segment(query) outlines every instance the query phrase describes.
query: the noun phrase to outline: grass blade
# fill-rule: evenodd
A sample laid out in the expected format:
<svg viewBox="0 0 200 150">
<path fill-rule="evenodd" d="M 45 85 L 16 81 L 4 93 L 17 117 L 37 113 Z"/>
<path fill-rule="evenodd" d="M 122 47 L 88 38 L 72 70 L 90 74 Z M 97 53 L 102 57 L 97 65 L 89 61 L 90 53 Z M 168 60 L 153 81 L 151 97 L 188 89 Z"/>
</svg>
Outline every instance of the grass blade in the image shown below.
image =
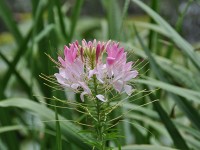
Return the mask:
<svg viewBox="0 0 200 150">
<path fill-rule="evenodd" d="M 156 22 L 169 33 L 169 37 L 182 51 L 186 56 L 188 56 L 192 63 L 196 66 L 199 71 L 200 69 L 200 58 L 199 56 L 195 54 L 193 47 L 177 33 L 170 25 L 155 12 L 150 8 L 142 2 L 139 0 L 133 0 L 131 1 L 135 3 L 139 6 L 151 16 L 154 20 Z"/>
<path fill-rule="evenodd" d="M 46 107 L 45 106 L 28 99 L 22 98 L 10 98 L 12 99 L 7 99 L 0 102 L 0 107 L 17 107 L 19 108 L 28 110 L 33 112 L 39 115 L 40 118 L 45 121 L 50 121 L 46 123 L 48 126 L 55 130 L 56 128 L 54 121 L 51 120 L 55 120 L 55 112 L 50 109 Z M 66 139 L 75 144 L 82 149 L 91 149 L 91 147 L 84 143 L 83 140 L 83 139 L 88 137 L 81 135 L 78 135 L 77 133 L 78 129 L 77 129 L 76 125 L 70 122 L 63 117 L 59 115 L 59 119 L 62 120 L 66 120 L 60 122 L 61 127 L 62 135 L 66 137 Z"/>
<path fill-rule="evenodd" d="M 27 92 L 30 97 L 31 94 L 30 87 L 29 86 L 26 82 L 21 76 L 15 69 L 5 56 L 1 53 L 0 54 L 0 55 L 5 62 L 16 76 L 19 81 L 23 86 L 25 91 Z"/>
<path fill-rule="evenodd" d="M 0 134 L 5 133 L 3 132 L 8 132 L 12 131 L 19 130 L 23 129 L 23 126 L 19 125 L 13 125 L 9 126 L 5 126 L 0 128 Z"/>
<path fill-rule="evenodd" d="M 180 33 L 182 32 L 182 26 L 184 19 L 185 14 L 186 14 L 188 9 L 191 4 L 192 4 L 193 0 L 189 0 L 186 5 L 182 12 L 181 13 L 176 23 L 175 27 L 177 32 Z"/>
<path fill-rule="evenodd" d="M 123 26 L 123 22 L 127 14 L 128 9 L 130 2 L 130 0 L 125 0 L 122 12 L 122 17 L 120 27 L 120 31 L 122 31 Z"/>
<path fill-rule="evenodd" d="M 200 129 L 200 122 L 196 120 L 200 120 L 200 116 L 198 111 L 185 99 L 183 97 L 182 99 L 176 95 L 175 94 L 171 94 L 171 95 L 175 101 L 178 105 L 188 117 L 195 126 L 199 129 Z M 159 66 L 154 58 L 148 49 L 144 44 L 141 39 L 136 29 L 135 27 L 135 29 L 136 35 L 139 41 L 139 42 L 144 50 L 146 54 L 149 58 L 149 61 L 152 68 L 157 77 L 162 81 L 167 83 L 171 83 L 171 81 L 166 78 L 165 77 L 164 73 L 159 67 Z"/>
<path fill-rule="evenodd" d="M 176 149 L 167 147 L 154 145 L 127 145 L 129 146 L 124 146 L 123 145 L 122 150 L 178 150 Z M 113 150 L 118 150 L 116 149 L 115 149 Z"/>
<path fill-rule="evenodd" d="M 58 121 L 55 122 L 56 126 L 56 145 L 58 150 L 62 150 L 62 143 L 61 138 L 62 134 L 61 136 L 60 122 Z M 55 120 L 59 120 L 58 111 L 57 104 L 56 100 L 53 104 L 55 106 L 54 108 L 55 116 Z M 49 60 L 48 65 L 49 73 L 52 74 L 54 73 L 55 67 L 54 69 L 50 69 L 52 68 L 52 61 L 51 63 L 49 59 L 48 62 Z M 53 59 L 57 58 L 56 57 L 55 53 L 54 53 L 52 48 L 50 43 L 50 54 L 51 54 Z M 53 92 L 50 88 L 51 92 L 51 93 L 55 94 L 54 96 L 58 95 L 58 92 L 60 91 L 57 91 Z"/>
<path fill-rule="evenodd" d="M 163 82 L 153 79 L 148 78 L 150 79 L 149 80 L 137 79 L 134 80 L 134 82 L 144 84 L 151 86 L 157 87 L 169 92 L 176 94 L 180 96 L 188 99 L 192 101 L 190 102 L 194 102 L 200 104 L 200 93 L 197 91 L 195 91 L 179 87 Z"/>
<path fill-rule="evenodd" d="M 69 43 L 72 39 L 75 31 L 75 29 L 79 15 L 80 15 L 80 12 L 84 1 L 82 0 L 76 0 L 76 2 L 72 13 L 71 20 L 70 32 L 69 37 Z"/>
<path fill-rule="evenodd" d="M 23 41 L 20 45 L 17 51 L 17 53 L 14 58 L 12 62 L 11 61 L 11 65 L 13 68 L 17 68 L 16 67 L 20 59 L 25 53 L 26 48 L 27 50 L 28 43 L 30 39 L 32 32 L 32 30 L 30 30 L 26 37 L 25 37 Z M 9 80 L 13 72 L 12 68 L 9 68 L 7 72 L 5 74 L 3 78 L 3 79 L 2 83 L 0 87 L 1 87 L 0 94 L 0 99 L 4 97 L 4 92 L 7 86 Z"/>
<path fill-rule="evenodd" d="M 153 104 L 160 117 L 161 121 L 162 120 L 170 135 L 173 140 L 176 147 L 182 149 L 189 150 L 189 149 L 186 143 L 181 135 L 172 122 L 167 114 L 159 103 L 160 102 L 154 102 Z M 150 64 L 155 73 L 160 79 L 161 80 L 165 80 L 165 79 L 162 74 L 162 73 L 157 64 L 153 58 L 149 50 L 148 49 L 144 44 L 141 39 L 135 27 L 134 28 L 135 32 L 139 42 L 144 50 L 145 50 L 145 52 L 149 58 Z M 151 93 L 149 96 L 151 100 L 154 100 L 158 98 L 153 94 Z M 147 86 L 144 88 L 150 89 Z"/>
<path fill-rule="evenodd" d="M 16 22 L 15 22 L 13 17 L 12 16 L 11 12 L 6 4 L 4 0 L 0 0 L 0 15 L 8 29 L 10 30 L 15 39 L 17 44 L 19 45 L 22 41 L 22 39 L 23 39 L 21 34 L 17 26 Z"/>
<path fill-rule="evenodd" d="M 152 30 L 149 31 L 148 42 L 148 48 L 151 50 L 155 49 L 155 48 L 157 44 L 157 33 Z M 157 6 L 159 6 L 158 3 L 160 1 L 156 0 L 151 0 L 151 8 L 156 12 L 158 12 L 159 7 Z M 152 24 L 156 23 L 155 22 L 151 17 L 150 22 Z"/>
<path fill-rule="evenodd" d="M 66 26 L 64 22 L 64 15 L 62 14 L 60 0 L 54 0 L 54 2 L 56 6 L 58 13 L 59 20 L 60 24 L 61 32 L 62 33 L 64 38 L 67 42 L 68 44 L 70 41 L 69 35 L 68 35 L 66 30 Z"/>
<path fill-rule="evenodd" d="M 118 0 L 105 0 L 103 1 L 104 6 L 106 9 L 108 22 L 109 30 L 109 38 L 117 40 L 118 39 L 119 41 L 120 33 L 120 28 L 122 21 L 122 16 L 118 2 Z"/>
</svg>

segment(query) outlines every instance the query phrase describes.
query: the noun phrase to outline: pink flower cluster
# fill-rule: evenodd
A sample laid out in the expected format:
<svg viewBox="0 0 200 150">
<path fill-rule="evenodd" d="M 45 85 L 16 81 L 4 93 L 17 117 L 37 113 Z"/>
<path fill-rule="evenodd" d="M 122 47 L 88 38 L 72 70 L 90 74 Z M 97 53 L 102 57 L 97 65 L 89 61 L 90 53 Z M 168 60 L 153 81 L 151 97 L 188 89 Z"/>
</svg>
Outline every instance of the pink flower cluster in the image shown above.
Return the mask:
<svg viewBox="0 0 200 150">
<path fill-rule="evenodd" d="M 98 85 L 106 85 L 110 87 L 115 89 L 118 93 L 125 91 L 130 96 L 132 92 L 132 86 L 127 84 L 130 80 L 134 78 L 138 75 L 137 71 L 132 69 L 133 62 L 128 62 L 127 64 L 126 52 L 124 52 L 124 48 L 120 47 L 118 43 L 111 41 L 105 42 L 95 41 L 97 40 L 86 42 L 84 39 L 80 45 L 77 41 L 69 45 L 64 47 L 64 58 L 58 57 L 59 63 L 61 64 L 59 68 L 59 73 L 56 73 L 55 76 L 59 84 L 65 88 L 69 88 L 75 92 L 81 93 L 81 100 L 84 101 L 84 95 L 93 95 L 93 93 L 90 85 L 91 81 L 95 78 L 97 79 Z M 102 101 L 106 101 L 104 96 L 100 94 L 95 95 L 98 99 Z"/>
</svg>

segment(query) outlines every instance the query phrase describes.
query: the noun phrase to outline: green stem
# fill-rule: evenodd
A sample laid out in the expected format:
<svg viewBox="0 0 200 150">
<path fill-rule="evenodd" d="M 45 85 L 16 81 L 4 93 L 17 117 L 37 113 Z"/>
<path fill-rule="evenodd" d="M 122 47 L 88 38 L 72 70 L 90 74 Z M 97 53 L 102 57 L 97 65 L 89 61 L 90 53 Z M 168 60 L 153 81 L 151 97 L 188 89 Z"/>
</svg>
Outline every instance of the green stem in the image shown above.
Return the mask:
<svg viewBox="0 0 200 150">
<path fill-rule="evenodd" d="M 102 117 L 101 114 L 102 116 L 101 111 L 101 106 L 102 106 L 100 101 L 96 98 L 96 102 L 97 118 L 97 122 L 95 126 L 96 136 L 97 136 L 97 140 L 101 146 L 100 145 L 100 150 L 105 150 L 106 146 L 105 145 L 106 141 L 105 143 L 104 135 L 102 134 L 104 134 L 105 124 L 101 124 L 103 123 L 102 120 L 103 118 L 103 121 L 105 116 L 103 115 Z M 95 97 L 97 94 L 98 96 L 97 85 L 96 76 L 93 76 L 94 90 Z"/>
</svg>

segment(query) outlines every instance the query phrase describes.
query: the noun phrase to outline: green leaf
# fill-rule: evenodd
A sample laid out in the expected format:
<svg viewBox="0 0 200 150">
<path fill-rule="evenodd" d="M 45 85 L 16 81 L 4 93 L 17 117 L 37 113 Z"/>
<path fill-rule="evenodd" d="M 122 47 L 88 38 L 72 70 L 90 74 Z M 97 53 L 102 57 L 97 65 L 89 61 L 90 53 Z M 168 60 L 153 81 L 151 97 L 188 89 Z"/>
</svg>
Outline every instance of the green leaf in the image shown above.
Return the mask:
<svg viewBox="0 0 200 150">
<path fill-rule="evenodd" d="M 184 125 L 180 122 L 177 121 L 175 122 L 177 127 L 181 129 L 183 132 L 191 135 L 197 139 L 200 140 L 200 131 L 196 129 L 189 126 L 189 127 L 185 125 Z"/>
<path fill-rule="evenodd" d="M 187 12 L 187 10 L 188 10 L 190 5 L 192 4 L 193 0 L 189 0 L 186 5 L 185 7 L 184 5 L 184 8 L 180 15 L 179 14 L 178 20 L 177 20 L 175 29 L 176 29 L 179 34 L 180 32 L 181 34 L 182 30 L 183 25 L 182 27 L 184 19 L 184 18 Z"/>
<path fill-rule="evenodd" d="M 120 31 L 122 31 L 123 23 L 125 18 L 127 14 L 128 9 L 130 4 L 130 0 L 125 0 L 123 8 L 121 18 L 122 16 L 120 26 Z"/>
<path fill-rule="evenodd" d="M 126 115 L 126 117 L 132 119 L 134 121 L 140 121 L 144 123 L 146 124 L 144 125 L 148 125 L 150 126 L 155 130 L 158 132 L 160 132 L 160 134 L 164 136 L 169 137 L 169 135 L 162 124 L 159 122 L 159 119 L 158 121 L 152 118 L 146 117 L 146 116 L 134 113 L 130 113 Z M 141 126 L 137 127 L 140 128 L 140 127 Z"/>
<path fill-rule="evenodd" d="M 38 43 L 40 41 L 46 36 L 53 30 L 55 29 L 55 25 L 53 24 L 49 24 L 39 33 L 37 34 L 39 35 L 35 36 L 35 42 Z"/>
<path fill-rule="evenodd" d="M 14 37 L 18 45 L 21 44 L 22 40 L 22 36 L 17 26 L 16 22 L 15 22 L 10 10 L 9 9 L 4 0 L 0 0 L 0 15 L 8 29 L 10 30 Z"/>
<path fill-rule="evenodd" d="M 119 0 L 105 0 L 103 1 L 104 6 L 106 9 L 108 22 L 109 30 L 109 40 L 110 38 L 113 39 L 119 39 L 120 32 L 120 28 L 122 21 L 122 16 L 118 1 Z M 126 3 L 125 6 L 126 8 Z"/>
<path fill-rule="evenodd" d="M 169 33 L 161 27 L 158 25 L 150 23 L 143 22 L 137 21 L 134 22 L 138 29 L 139 28 L 143 28 L 147 29 L 152 30 L 160 34 L 165 36 L 169 36 Z"/>
<path fill-rule="evenodd" d="M 32 32 L 32 30 L 30 30 L 28 34 L 26 36 L 23 41 L 19 46 L 17 50 L 17 52 L 15 56 L 14 57 L 13 61 L 11 63 L 11 67 L 12 65 L 14 69 L 17 65 L 20 59 L 25 53 L 28 46 L 28 43 L 30 39 Z M 14 70 L 11 68 L 9 68 L 7 72 L 5 74 L 3 78 L 4 80 L 3 79 L 2 84 L 0 88 L 2 89 L 0 91 L 1 95 L 0 93 L 0 98 L 3 98 L 4 92 L 7 86 L 9 80 Z"/>
<path fill-rule="evenodd" d="M 56 142 L 57 148 L 58 150 L 62 150 L 62 147 L 61 134 L 60 124 L 58 120 L 56 123 Z M 59 119 L 58 114 L 59 107 L 58 109 L 57 106 L 57 102 L 55 101 L 52 103 L 50 104 L 53 104 L 55 106 L 54 109 L 55 115 L 55 119 L 57 120 Z M 50 68 L 53 67 L 50 65 L 52 65 L 49 61 L 48 63 L 49 73 L 52 74 L 54 70 Z M 52 55 L 52 56 L 54 60 L 55 53 L 53 53 L 53 50 L 50 44 L 50 52 Z M 52 94 L 58 95 L 58 93 L 59 91 L 52 92 L 51 90 Z"/>
<path fill-rule="evenodd" d="M 178 150 L 176 149 L 167 147 L 154 145 L 127 145 L 129 146 L 124 146 L 120 149 L 125 150 Z M 117 148 L 116 148 L 113 150 L 117 150 Z"/>
<path fill-rule="evenodd" d="M 54 1 L 55 4 L 58 12 L 59 21 L 61 30 L 61 32 L 63 35 L 64 39 L 68 42 L 70 42 L 69 37 L 68 33 L 67 35 L 66 26 L 64 20 L 65 15 L 62 13 L 61 8 L 60 0 L 55 0 L 51 0 L 53 4 L 53 1 Z M 53 10 L 53 7 L 52 8 Z"/>
<path fill-rule="evenodd" d="M 172 76 L 173 80 L 174 80 L 180 84 L 184 87 L 188 87 L 187 88 L 196 90 L 196 91 L 200 90 L 200 80 L 198 77 L 198 73 L 184 67 L 179 64 L 177 64 L 171 60 L 154 54 L 152 54 L 153 58 L 159 63 L 157 63 L 160 68 L 165 71 L 165 76 L 166 74 L 166 73 Z M 130 49 L 130 47 L 133 49 L 135 54 L 145 59 L 147 58 L 147 55 L 140 49 L 139 49 L 136 47 L 135 46 L 123 43 L 124 46 L 128 48 L 126 49 Z"/>
<path fill-rule="evenodd" d="M 200 90 L 200 79 L 196 76 L 198 76 L 198 73 L 193 71 L 190 69 L 185 68 L 185 67 L 175 63 L 172 60 L 166 59 L 162 57 L 155 56 L 153 57 L 157 60 L 158 64 L 162 70 L 163 70 L 172 77 L 174 81 L 179 83 L 180 85 L 197 91 Z"/>
<path fill-rule="evenodd" d="M 164 29 L 169 33 L 169 38 L 181 49 L 184 54 L 190 58 L 191 62 L 200 70 L 200 59 L 198 55 L 196 55 L 194 50 L 192 46 L 177 33 L 168 23 L 155 12 L 141 1 L 139 0 L 133 0 L 131 1 L 135 3 L 150 15 L 154 20 L 158 24 Z"/>
<path fill-rule="evenodd" d="M 0 56 L 8 66 L 8 68 L 12 70 L 13 74 L 15 74 L 17 78 L 20 82 L 24 88 L 24 90 L 28 93 L 26 94 L 31 95 L 30 87 L 27 83 L 22 77 L 19 73 L 20 72 L 16 71 L 17 70 L 13 67 L 15 66 L 12 66 L 12 62 L 11 64 L 6 57 L 0 52 Z"/>
<path fill-rule="evenodd" d="M 53 129 L 55 130 L 56 128 L 55 121 L 52 120 L 55 120 L 55 112 L 43 105 L 32 101 L 28 99 L 22 98 L 12 98 L 10 99 L 4 100 L 0 102 L 0 107 L 16 107 L 32 111 L 38 115 L 43 121 L 47 121 L 47 125 Z M 58 118 L 63 121 L 60 121 L 61 131 L 63 135 L 64 136 L 71 142 L 75 144 L 79 147 L 83 149 L 91 149 L 88 145 L 83 142 L 83 139 L 88 138 L 88 137 L 81 135 L 80 135 L 76 132 L 79 130 L 76 126 L 76 125 L 70 122 L 66 119 L 63 117 L 59 115 Z"/>
<path fill-rule="evenodd" d="M 69 43 L 72 39 L 75 31 L 75 29 L 77 22 L 78 18 L 80 14 L 81 9 L 83 4 L 83 0 L 76 0 L 76 2 L 72 13 L 71 20 L 70 32 L 69 37 Z"/>
<path fill-rule="evenodd" d="M 155 109 L 158 113 L 161 119 L 165 125 L 170 135 L 173 140 L 176 147 L 182 149 L 188 150 L 189 149 L 186 143 L 181 135 L 167 114 L 159 103 L 160 102 L 154 102 L 153 104 Z M 135 27 L 134 30 L 135 28 L 136 37 L 137 37 L 139 42 L 144 50 L 146 54 L 149 58 L 150 64 L 153 70 L 159 79 L 163 81 L 166 81 L 165 76 L 164 78 L 163 73 L 160 69 L 158 65 L 155 60 L 151 54 L 149 50 L 144 44 L 137 31 Z M 180 107 L 182 107 L 188 115 L 191 115 L 190 112 L 189 112 L 184 109 L 187 109 L 186 104 L 178 98 L 176 96 L 176 100 Z M 153 94 L 151 92 L 149 96 L 151 100 L 154 100 L 158 98 Z M 148 86 L 144 86 L 146 87 L 144 88 L 149 90 Z M 187 105 L 189 105 L 188 103 Z M 196 123 L 195 121 L 194 123 Z"/>
<path fill-rule="evenodd" d="M 188 100 L 192 100 L 192 101 L 197 103 L 200 104 L 200 93 L 197 91 L 192 90 L 179 87 L 163 82 L 153 79 L 150 80 L 150 77 L 149 80 L 137 79 L 133 80 L 135 81 L 133 82 L 140 83 L 156 87 L 160 88 L 172 93 L 179 95 L 179 96 L 187 98 Z"/>
<path fill-rule="evenodd" d="M 200 122 L 196 120 L 200 120 L 200 115 L 198 111 L 192 106 L 192 104 L 185 99 L 183 97 L 182 99 L 178 96 L 174 94 L 169 95 L 172 96 L 174 101 L 175 101 L 182 110 L 188 117 L 195 126 L 199 129 L 200 129 Z M 147 56 L 149 57 L 150 64 L 153 70 L 156 75 L 161 81 L 171 83 L 171 81 L 167 78 L 166 77 L 164 72 L 160 69 L 158 64 L 152 55 L 149 50 L 144 44 L 139 35 L 135 27 L 135 32 L 138 39 Z"/>
<path fill-rule="evenodd" d="M 23 126 L 19 125 L 12 125 L 10 126 L 0 127 L 0 134 L 5 132 L 16 131 L 14 130 L 19 130 L 23 129 Z"/>
</svg>

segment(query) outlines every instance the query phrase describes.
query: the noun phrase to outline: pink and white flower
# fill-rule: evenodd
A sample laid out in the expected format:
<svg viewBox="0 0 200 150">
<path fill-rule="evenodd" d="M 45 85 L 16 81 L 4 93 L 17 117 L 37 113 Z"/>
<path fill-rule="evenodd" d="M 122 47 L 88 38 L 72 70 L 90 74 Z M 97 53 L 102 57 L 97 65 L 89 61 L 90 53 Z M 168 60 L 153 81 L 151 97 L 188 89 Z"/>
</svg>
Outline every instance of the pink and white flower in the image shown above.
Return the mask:
<svg viewBox="0 0 200 150">
<path fill-rule="evenodd" d="M 118 92 L 120 93 L 124 91 L 130 96 L 132 92 L 132 86 L 128 84 L 129 81 L 137 76 L 138 74 L 137 70 L 133 70 L 132 67 L 133 62 L 126 62 L 127 60 L 126 55 L 128 54 L 124 50 L 124 48 L 119 46 L 119 43 L 109 41 L 107 42 L 102 42 L 94 40 L 93 42 L 89 41 L 89 42 L 82 40 L 81 46 L 77 41 L 69 45 L 69 47 L 65 46 L 64 49 L 64 58 L 58 57 L 59 62 L 61 65 L 59 68 L 59 73 L 56 73 L 55 76 L 59 84 L 65 88 L 68 88 L 76 92 L 81 92 L 81 100 L 84 101 L 84 95 L 93 96 L 92 90 L 91 81 L 94 77 L 98 80 L 98 84 L 103 86 L 105 84 L 109 84 L 109 86 L 114 88 Z M 106 101 L 105 97 L 100 94 L 94 96 L 104 102 Z M 106 59 L 103 59 L 105 55 Z"/>
</svg>

